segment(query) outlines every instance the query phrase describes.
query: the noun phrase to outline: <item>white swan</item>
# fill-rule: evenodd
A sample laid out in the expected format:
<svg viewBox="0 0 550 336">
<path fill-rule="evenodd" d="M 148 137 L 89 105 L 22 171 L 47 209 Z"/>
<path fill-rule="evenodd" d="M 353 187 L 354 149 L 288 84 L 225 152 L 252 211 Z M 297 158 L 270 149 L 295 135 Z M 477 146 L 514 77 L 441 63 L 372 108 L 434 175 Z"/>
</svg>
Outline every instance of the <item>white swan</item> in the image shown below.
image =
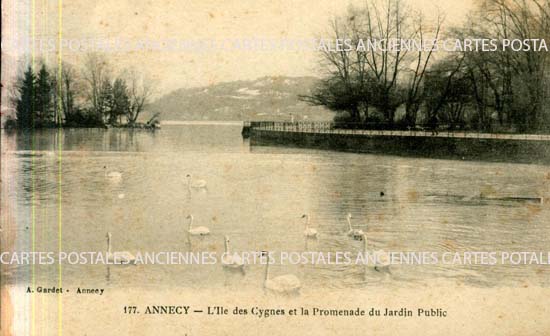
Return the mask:
<svg viewBox="0 0 550 336">
<path fill-rule="evenodd" d="M 207 183 L 205 180 L 195 179 L 197 180 L 192 180 L 191 175 L 188 174 L 186 177 L 187 179 L 188 188 L 203 189 L 207 187 Z"/>
<path fill-rule="evenodd" d="M 308 214 L 304 214 L 302 217 L 302 218 L 306 218 L 305 228 L 304 232 L 304 236 L 308 238 L 317 238 L 318 233 L 316 229 L 310 228 L 309 227 L 310 218 Z"/>
<path fill-rule="evenodd" d="M 122 178 L 122 173 L 121 173 L 117 171 L 112 171 L 108 173 L 107 174 L 106 166 L 104 166 L 104 176 L 113 182 L 119 182 Z"/>
<path fill-rule="evenodd" d="M 264 283 L 264 288 L 275 293 L 288 295 L 291 294 L 299 294 L 301 286 L 301 282 L 295 275 L 291 274 L 284 275 L 269 279 L 269 259 L 266 263 Z"/>
<path fill-rule="evenodd" d="M 238 254 L 232 255 L 230 251 L 229 244 L 229 238 L 226 236 L 224 236 L 225 253 L 223 255 L 221 259 L 221 260 L 223 267 L 225 267 L 235 269 L 239 269 L 244 270 L 245 265 L 243 260 Z"/>
<path fill-rule="evenodd" d="M 378 250 L 373 252 L 374 257 L 375 261 L 374 266 L 374 270 L 375 270 L 379 272 L 384 271 L 389 271 L 389 268 L 391 264 L 390 258 L 388 254 L 383 250 Z M 367 242 L 367 235 L 363 233 L 363 252 L 366 257 L 367 247 L 368 243 Z"/>
<path fill-rule="evenodd" d="M 202 226 L 196 227 L 193 228 L 192 226 L 194 218 L 192 215 L 188 215 L 185 219 L 189 219 L 188 232 L 190 235 L 199 236 L 209 235 L 210 234 L 210 230 L 206 227 Z"/>
<path fill-rule="evenodd" d="M 354 239 L 359 240 L 363 239 L 364 235 L 364 233 L 362 230 L 358 229 L 353 229 L 351 222 L 352 215 L 349 213 L 348 212 L 347 219 L 349 230 L 347 233 L 348 236 L 353 238 Z"/>
<path fill-rule="evenodd" d="M 374 269 L 377 271 L 385 271 L 389 272 L 390 267 L 391 263 L 390 257 L 386 251 L 382 250 L 378 250 L 373 253 L 378 257 L 376 257 L 376 261 Z"/>
<path fill-rule="evenodd" d="M 111 245 L 112 235 L 109 231 L 106 236 L 107 238 L 108 249 L 107 252 L 107 261 L 111 263 L 118 264 L 129 264 L 133 263 L 135 264 L 136 259 L 134 255 L 127 251 L 117 251 L 113 253 Z"/>
<path fill-rule="evenodd" d="M 116 171 L 111 171 L 113 172 L 110 172 L 106 175 L 110 178 L 116 179 L 120 179 L 122 178 L 122 174 L 121 173 Z"/>
</svg>

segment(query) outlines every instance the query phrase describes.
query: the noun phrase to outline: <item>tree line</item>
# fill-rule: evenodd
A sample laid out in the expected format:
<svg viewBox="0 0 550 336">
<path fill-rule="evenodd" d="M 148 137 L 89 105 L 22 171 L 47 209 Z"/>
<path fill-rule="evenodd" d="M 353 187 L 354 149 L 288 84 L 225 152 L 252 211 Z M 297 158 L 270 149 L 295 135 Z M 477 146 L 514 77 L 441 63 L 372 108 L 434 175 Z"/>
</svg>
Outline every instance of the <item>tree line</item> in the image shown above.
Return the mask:
<svg viewBox="0 0 550 336">
<path fill-rule="evenodd" d="M 12 103 L 15 109 L 15 119 L 9 120 L 10 126 L 26 129 L 53 127 L 104 127 L 108 126 L 119 127 L 133 127 L 154 128 L 158 126 L 158 115 L 153 116 L 150 120 L 145 123 L 137 122 L 142 114 L 152 95 L 152 82 L 133 69 L 126 69 L 116 76 L 104 55 L 100 54 L 87 54 L 81 70 L 65 62 L 59 67 L 49 67 L 42 61 L 37 70 L 30 64 L 23 73 L 17 79 L 11 95 Z"/>
<path fill-rule="evenodd" d="M 512 51 L 503 47 L 491 52 L 465 49 L 453 52 L 436 52 L 432 49 L 420 48 L 414 51 L 397 48 L 380 48 L 375 50 L 322 50 L 320 64 L 325 76 L 311 94 L 300 97 L 311 104 L 323 106 L 337 112 L 335 119 L 342 127 L 361 127 L 409 129 L 419 127 L 517 132 L 548 131 L 550 126 L 548 53 L 535 50 Z M 332 39 L 350 39 L 355 46 L 359 40 L 438 40 L 444 37 L 460 40 L 493 38 L 498 40 L 539 38 L 548 40 L 550 36 L 550 0 L 483 0 L 478 2 L 461 27 L 444 27 L 445 16 L 439 11 L 435 19 L 427 21 L 422 13 L 413 11 L 403 0 L 368 0 L 364 6 L 348 8 L 346 15 L 332 19 L 329 29 Z"/>
</svg>

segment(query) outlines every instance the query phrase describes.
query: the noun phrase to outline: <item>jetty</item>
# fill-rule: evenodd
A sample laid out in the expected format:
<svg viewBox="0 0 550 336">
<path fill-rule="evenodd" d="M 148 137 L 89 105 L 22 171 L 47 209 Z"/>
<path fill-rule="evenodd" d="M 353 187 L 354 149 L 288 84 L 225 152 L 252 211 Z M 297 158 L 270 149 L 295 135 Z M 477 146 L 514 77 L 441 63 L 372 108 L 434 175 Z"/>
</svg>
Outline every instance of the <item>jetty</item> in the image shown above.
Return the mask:
<svg viewBox="0 0 550 336">
<path fill-rule="evenodd" d="M 244 123 L 243 133 L 250 137 L 251 145 L 256 146 L 291 146 L 365 153 L 398 155 L 471 160 L 507 161 L 531 163 L 550 163 L 550 134 L 489 133 L 470 131 L 457 131 L 395 130 L 383 130 L 339 128 L 334 122 L 293 122 L 255 121 Z"/>
</svg>

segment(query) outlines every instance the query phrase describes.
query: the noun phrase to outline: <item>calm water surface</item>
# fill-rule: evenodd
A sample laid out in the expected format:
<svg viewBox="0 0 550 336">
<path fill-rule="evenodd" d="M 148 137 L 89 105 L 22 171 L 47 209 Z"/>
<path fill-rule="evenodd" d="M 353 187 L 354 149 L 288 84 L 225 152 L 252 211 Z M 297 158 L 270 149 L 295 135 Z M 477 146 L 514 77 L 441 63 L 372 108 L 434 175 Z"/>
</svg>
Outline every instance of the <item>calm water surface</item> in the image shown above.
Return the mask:
<svg viewBox="0 0 550 336">
<path fill-rule="evenodd" d="M 122 130 L 45 130 L 33 135 L 2 133 L 2 156 L 3 204 L 9 206 L 2 217 L 3 250 L 32 251 L 57 251 L 60 245 L 64 251 L 106 251 L 106 232 L 112 232 L 114 250 L 145 251 L 223 251 L 223 236 L 228 234 L 234 251 L 351 251 L 354 255 L 362 250 L 362 243 L 347 238 L 346 213 L 352 213 L 354 225 L 369 234 L 369 249 L 392 251 L 549 251 L 550 207 L 532 202 L 498 200 L 510 196 L 549 196 L 550 166 L 436 160 L 275 147 L 252 147 L 241 138 L 239 125 L 180 125 L 165 127 L 156 133 Z M 404 287 L 429 284 L 441 280 L 473 286 L 521 286 L 532 283 L 547 286 L 550 282 L 550 266 L 394 265 L 389 275 L 356 265 L 274 265 L 271 270 L 272 275 L 295 273 L 307 288 L 334 288 L 384 286 Z M 129 267 L 85 266 L 23 266 L 6 268 L 3 282 L 24 283 L 33 279 L 40 285 L 57 284 L 60 271 L 64 286 L 164 287 L 213 288 L 223 286 L 261 290 L 263 266 L 250 265 L 245 275 L 227 272 L 219 265 L 142 265 Z M 196 225 L 207 225 L 213 234 L 204 238 L 187 238 L 186 214 L 194 214 Z M 309 213 L 312 226 L 318 229 L 320 236 L 317 240 L 304 241 L 304 224 L 300 216 Z M 187 190 L 186 174 L 208 181 L 207 191 Z M 121 172 L 120 182 L 107 178 L 106 172 Z M 479 199 L 480 194 L 496 199 Z M 60 235 L 59 224 L 60 213 L 62 226 Z"/>
</svg>

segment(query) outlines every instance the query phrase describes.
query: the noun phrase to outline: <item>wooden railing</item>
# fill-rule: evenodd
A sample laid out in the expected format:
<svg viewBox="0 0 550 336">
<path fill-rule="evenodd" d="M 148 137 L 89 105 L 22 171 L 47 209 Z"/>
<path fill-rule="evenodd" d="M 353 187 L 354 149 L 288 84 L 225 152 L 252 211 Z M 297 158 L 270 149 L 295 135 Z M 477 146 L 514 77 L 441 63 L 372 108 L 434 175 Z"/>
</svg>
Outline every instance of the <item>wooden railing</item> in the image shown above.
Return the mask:
<svg viewBox="0 0 550 336">
<path fill-rule="evenodd" d="M 531 134 L 489 133 L 472 131 L 440 130 L 427 130 L 420 128 L 405 130 L 391 130 L 363 129 L 358 126 L 364 127 L 364 124 L 356 125 L 359 127 L 343 128 L 333 122 L 288 122 L 266 121 L 253 121 L 249 122 L 245 122 L 245 126 L 249 125 L 251 130 L 255 130 L 287 132 L 330 134 L 360 135 L 373 136 L 403 136 L 426 137 L 470 138 L 489 139 L 527 140 L 550 141 L 550 135 L 546 134 Z M 346 127 L 351 126 L 346 123 Z"/>
</svg>

